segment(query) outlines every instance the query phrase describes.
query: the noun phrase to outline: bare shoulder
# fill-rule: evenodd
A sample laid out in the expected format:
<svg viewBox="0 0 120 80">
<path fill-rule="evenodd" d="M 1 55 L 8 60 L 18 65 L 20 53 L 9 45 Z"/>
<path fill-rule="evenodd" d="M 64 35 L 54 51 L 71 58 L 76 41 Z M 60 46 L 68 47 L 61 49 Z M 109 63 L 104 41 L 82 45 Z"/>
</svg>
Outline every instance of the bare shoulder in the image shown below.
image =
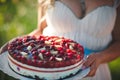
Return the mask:
<svg viewBox="0 0 120 80">
<path fill-rule="evenodd" d="M 85 0 L 86 2 L 86 10 L 87 8 L 86 12 L 88 13 L 97 8 L 101 6 L 113 6 L 114 5 L 114 1 L 116 0 Z"/>
<path fill-rule="evenodd" d="M 120 12 L 120 4 L 117 9 L 117 15 L 116 19 L 115 26 L 113 30 L 113 39 L 116 40 L 120 40 L 120 14 L 119 16 Z"/>
<path fill-rule="evenodd" d="M 114 0 L 84 0 L 85 4 L 85 10 L 86 8 L 85 12 L 86 14 L 84 15 L 86 15 L 90 12 L 99 7 L 102 6 L 106 5 L 111 6 L 114 4 Z M 79 2 L 83 0 L 57 0 L 60 1 L 66 5 L 68 6 L 66 7 L 69 7 L 73 12 L 73 14 L 74 12 L 76 16 L 79 17 L 80 17 L 82 13 L 81 12 L 81 5 L 83 5 Z"/>
</svg>

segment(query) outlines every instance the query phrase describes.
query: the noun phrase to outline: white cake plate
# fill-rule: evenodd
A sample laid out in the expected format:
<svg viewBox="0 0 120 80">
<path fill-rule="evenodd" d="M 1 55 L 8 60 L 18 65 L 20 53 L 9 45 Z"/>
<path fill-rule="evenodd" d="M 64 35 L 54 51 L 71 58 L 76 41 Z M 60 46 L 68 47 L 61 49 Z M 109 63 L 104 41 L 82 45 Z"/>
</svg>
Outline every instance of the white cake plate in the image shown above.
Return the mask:
<svg viewBox="0 0 120 80">
<path fill-rule="evenodd" d="M 11 70 L 8 64 L 8 60 L 7 56 L 8 52 L 7 51 L 3 53 L 0 55 L 0 70 L 7 74 L 8 74 L 8 75 L 21 80 L 33 80 L 35 79 L 31 79 L 20 75 L 15 73 L 15 72 Z M 79 73 L 72 77 L 64 79 L 65 80 L 79 80 L 83 78 L 89 73 L 90 69 L 91 68 L 87 68 L 83 70 L 79 72 Z"/>
</svg>

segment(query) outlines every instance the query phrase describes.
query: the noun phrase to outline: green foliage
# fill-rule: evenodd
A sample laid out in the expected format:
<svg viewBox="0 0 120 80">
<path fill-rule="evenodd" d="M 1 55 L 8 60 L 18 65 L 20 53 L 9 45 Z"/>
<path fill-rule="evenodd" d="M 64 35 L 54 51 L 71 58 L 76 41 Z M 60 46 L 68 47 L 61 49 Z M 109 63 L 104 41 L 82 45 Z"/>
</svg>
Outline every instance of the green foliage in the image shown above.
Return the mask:
<svg viewBox="0 0 120 80">
<path fill-rule="evenodd" d="M 29 33 L 36 28 L 37 24 L 37 0 L 30 0 L 32 1 L 28 0 L 0 0 L 0 46 L 1 46 L 6 42 L 15 37 L 27 34 Z"/>
<path fill-rule="evenodd" d="M 13 38 L 19 36 L 24 35 L 29 33 L 36 28 L 37 24 L 37 0 L 0 0 L 0 47 L 8 41 Z M 14 78 L 7 75 L 0 71 L 0 80 L 17 80 L 15 79 Z"/>
<path fill-rule="evenodd" d="M 120 58 L 119 58 L 115 60 L 110 63 L 109 62 L 110 71 L 111 69 L 112 80 L 120 80 L 120 69 L 119 71 L 120 67 Z"/>
</svg>

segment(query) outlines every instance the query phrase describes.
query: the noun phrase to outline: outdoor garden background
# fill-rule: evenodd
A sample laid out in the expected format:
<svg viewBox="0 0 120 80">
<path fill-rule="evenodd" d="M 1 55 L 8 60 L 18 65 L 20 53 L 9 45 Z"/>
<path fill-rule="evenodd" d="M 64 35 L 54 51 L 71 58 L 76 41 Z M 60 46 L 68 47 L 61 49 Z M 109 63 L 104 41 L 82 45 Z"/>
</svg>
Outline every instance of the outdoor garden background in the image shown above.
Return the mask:
<svg viewBox="0 0 120 80">
<path fill-rule="evenodd" d="M 11 39 L 15 37 L 23 35 L 28 34 L 32 31 L 37 27 L 37 11 L 38 5 L 37 0 L 0 0 L 0 47 L 5 43 Z M 112 76 L 112 80 L 120 80 L 120 58 L 118 59 L 117 59 L 109 63 L 109 68 L 110 66 Z M 5 73 L 4 75 L 1 71 L 0 74 L 0 80 L 14 80 L 14 78 L 10 77 L 8 77 Z"/>
</svg>

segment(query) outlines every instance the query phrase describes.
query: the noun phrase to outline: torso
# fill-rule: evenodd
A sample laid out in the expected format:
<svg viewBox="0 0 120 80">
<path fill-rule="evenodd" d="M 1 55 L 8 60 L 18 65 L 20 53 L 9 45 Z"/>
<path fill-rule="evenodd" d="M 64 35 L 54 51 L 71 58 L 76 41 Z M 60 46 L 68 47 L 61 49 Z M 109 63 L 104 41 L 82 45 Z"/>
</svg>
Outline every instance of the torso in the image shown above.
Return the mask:
<svg viewBox="0 0 120 80">
<path fill-rule="evenodd" d="M 48 27 L 45 28 L 43 32 L 44 35 L 52 35 L 63 36 L 74 40 L 80 43 L 86 48 L 88 48 L 94 50 L 100 50 L 105 48 L 111 42 L 112 38 L 111 33 L 113 29 L 116 17 L 116 8 L 112 7 L 114 6 L 106 5 L 102 5 L 89 9 L 86 8 L 86 16 L 81 19 L 78 18 L 82 15 L 80 14 L 76 14 L 78 10 L 72 11 L 78 7 L 79 6 L 71 5 L 76 7 L 73 8 L 74 7 L 70 8 L 71 7 L 66 4 L 66 6 L 64 1 L 64 3 L 60 1 L 56 1 L 55 3 L 55 7 L 54 8 L 47 11 L 46 18 L 48 26 Z M 85 3 L 87 4 L 92 5 L 92 1 L 91 4 L 89 3 Z M 91 2 L 89 0 L 87 1 Z M 72 1 L 71 4 L 73 4 Z M 64 0 L 67 1 L 69 0 Z M 89 5 L 88 7 L 90 8 Z M 80 9 L 82 8 L 77 8 Z M 93 43 L 94 41 L 94 45 Z"/>
</svg>

